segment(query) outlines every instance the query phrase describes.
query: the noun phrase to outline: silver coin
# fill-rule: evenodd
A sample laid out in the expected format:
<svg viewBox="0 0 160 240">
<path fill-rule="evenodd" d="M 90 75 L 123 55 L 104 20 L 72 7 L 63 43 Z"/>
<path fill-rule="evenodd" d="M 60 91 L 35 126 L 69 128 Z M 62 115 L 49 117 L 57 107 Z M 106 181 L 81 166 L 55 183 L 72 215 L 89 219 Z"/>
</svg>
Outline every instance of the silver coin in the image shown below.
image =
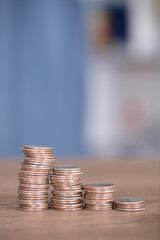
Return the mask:
<svg viewBox="0 0 160 240">
<path fill-rule="evenodd" d="M 55 170 L 65 170 L 63 171 L 68 170 L 66 171 L 71 170 L 76 171 L 74 170 L 80 171 L 83 169 L 80 167 L 68 165 L 63 165 L 61 166 L 57 166 L 52 169 Z"/>
<path fill-rule="evenodd" d="M 88 188 L 86 187 L 93 188 L 103 188 L 114 187 L 115 185 L 111 183 L 93 183 L 91 184 L 85 184 L 84 187 L 85 187 Z"/>
<path fill-rule="evenodd" d="M 146 207 L 140 208 L 129 208 L 131 209 L 127 208 L 129 209 L 125 208 L 124 209 L 122 208 L 118 208 L 118 207 L 114 209 L 121 211 L 131 212 L 142 211 L 146 209 Z"/>
<path fill-rule="evenodd" d="M 118 203 L 123 204 L 137 204 L 144 203 L 146 202 L 142 199 L 136 198 L 118 198 L 120 199 L 116 199 L 115 202 L 116 204 L 120 204 Z"/>
<path fill-rule="evenodd" d="M 52 150 L 53 148 L 54 147 L 50 147 L 41 145 L 27 145 L 23 146 L 23 148 L 28 149 L 43 149 Z"/>
</svg>

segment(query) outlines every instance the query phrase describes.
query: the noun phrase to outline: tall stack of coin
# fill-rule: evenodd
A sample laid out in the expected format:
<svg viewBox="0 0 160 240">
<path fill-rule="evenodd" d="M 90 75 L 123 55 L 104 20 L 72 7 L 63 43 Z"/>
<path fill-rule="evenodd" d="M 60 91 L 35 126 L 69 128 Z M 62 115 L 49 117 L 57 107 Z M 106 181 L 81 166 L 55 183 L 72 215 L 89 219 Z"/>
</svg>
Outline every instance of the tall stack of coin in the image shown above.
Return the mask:
<svg viewBox="0 0 160 240">
<path fill-rule="evenodd" d="M 58 166 L 53 168 L 53 174 L 51 174 L 50 179 L 54 189 L 52 192 L 53 196 L 51 199 L 53 209 L 60 210 L 78 210 L 82 208 L 82 194 L 83 188 L 80 177 L 82 173 L 82 169 L 80 167 L 70 166 Z"/>
<path fill-rule="evenodd" d="M 84 191 L 85 189 L 84 198 L 84 208 L 88 210 L 108 210 L 113 208 L 113 204 L 115 189 L 115 185 L 110 183 L 95 183 L 91 184 L 88 184 L 84 185 Z"/>
<path fill-rule="evenodd" d="M 48 198 L 49 178 L 50 171 L 52 167 L 55 157 L 55 156 L 52 152 L 53 147 L 41 146 L 25 146 L 21 149 L 25 155 L 24 160 L 25 161 L 21 164 L 21 168 L 19 174 L 19 180 L 20 184 L 18 190 L 18 196 L 19 208 L 22 210 L 33 211 L 40 210 L 44 210 L 48 208 L 49 206 Z"/>
<path fill-rule="evenodd" d="M 146 209 L 146 204 L 144 200 L 143 199 L 133 198 L 119 198 L 121 199 L 116 199 L 114 203 L 114 205 L 115 209 L 123 211 L 141 211 Z"/>
</svg>

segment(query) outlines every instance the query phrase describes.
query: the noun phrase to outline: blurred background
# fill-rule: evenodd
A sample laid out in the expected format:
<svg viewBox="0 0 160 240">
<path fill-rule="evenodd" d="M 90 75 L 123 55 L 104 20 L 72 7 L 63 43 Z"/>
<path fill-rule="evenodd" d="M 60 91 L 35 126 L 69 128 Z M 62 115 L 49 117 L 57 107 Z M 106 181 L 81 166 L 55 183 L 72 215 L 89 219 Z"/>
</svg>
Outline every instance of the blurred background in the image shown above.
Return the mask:
<svg viewBox="0 0 160 240">
<path fill-rule="evenodd" d="M 22 156 L 20 149 L 22 145 L 53 145 L 56 156 L 137 156 L 160 155 L 160 26 L 160 0 L 56 0 L 0 0 L 0 156 Z"/>
</svg>

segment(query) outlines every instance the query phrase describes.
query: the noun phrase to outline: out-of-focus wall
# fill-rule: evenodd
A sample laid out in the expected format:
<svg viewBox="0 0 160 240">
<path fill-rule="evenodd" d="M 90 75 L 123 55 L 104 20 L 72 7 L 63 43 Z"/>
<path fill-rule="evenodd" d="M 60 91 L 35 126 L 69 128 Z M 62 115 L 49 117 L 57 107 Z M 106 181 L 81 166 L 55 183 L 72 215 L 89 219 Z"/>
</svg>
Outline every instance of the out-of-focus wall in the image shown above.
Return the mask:
<svg viewBox="0 0 160 240">
<path fill-rule="evenodd" d="M 160 47 L 159 43 L 160 37 L 160 32 L 159 1 L 146 0 L 112 1 L 108 0 L 96 1 L 87 1 L 86 23 L 88 35 L 88 45 L 90 49 L 88 56 L 88 64 L 86 68 L 86 92 L 85 96 L 86 104 L 84 119 L 84 139 L 88 152 L 97 155 L 149 155 L 160 154 L 160 105 L 159 107 L 160 97 L 159 93 L 160 87 Z"/>
<path fill-rule="evenodd" d="M 82 154 L 81 121 L 83 87 L 83 28 L 81 22 L 81 8 L 76 0 L 33 0 L 22 1 L 16 0 L 1 0 L 0 3 L 0 156 L 15 156 L 21 154 L 20 147 L 26 144 L 41 144 L 54 146 L 56 155 L 73 155 Z"/>
</svg>

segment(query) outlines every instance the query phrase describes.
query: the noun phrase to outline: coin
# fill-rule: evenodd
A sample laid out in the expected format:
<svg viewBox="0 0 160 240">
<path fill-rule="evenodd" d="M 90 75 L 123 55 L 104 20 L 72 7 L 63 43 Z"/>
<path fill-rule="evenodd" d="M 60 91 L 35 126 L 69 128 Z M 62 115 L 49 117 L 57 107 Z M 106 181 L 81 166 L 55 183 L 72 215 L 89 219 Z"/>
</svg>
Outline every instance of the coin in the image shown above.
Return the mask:
<svg viewBox="0 0 160 240">
<path fill-rule="evenodd" d="M 63 199 L 64 198 L 72 198 L 70 197 L 74 198 L 77 197 L 81 197 L 82 199 L 82 191 L 73 191 L 75 192 L 69 191 L 71 192 L 67 191 L 69 192 L 57 191 L 53 190 L 50 192 L 54 195 L 52 196 Z"/>
<path fill-rule="evenodd" d="M 53 168 L 55 172 L 56 171 L 68 171 L 66 172 L 73 171 L 82 171 L 82 168 L 74 166 L 68 165 L 65 165 L 61 166 L 57 166 Z"/>
<path fill-rule="evenodd" d="M 40 145 L 27 145 L 22 148 L 29 149 L 42 149 L 53 150 L 53 147 L 44 146 Z"/>
<path fill-rule="evenodd" d="M 85 209 L 89 210 L 93 210 L 102 211 L 109 210 L 113 209 L 113 204 L 111 203 L 112 204 L 100 205 L 102 204 L 93 205 L 85 204 L 84 208 L 85 206 Z"/>
<path fill-rule="evenodd" d="M 146 209 L 146 207 L 142 208 L 134 208 L 136 209 L 130 208 L 131 209 L 127 208 L 129 209 L 123 208 L 125 209 L 121 208 L 118 208 L 117 206 L 116 210 L 123 211 L 127 211 L 131 212 L 138 211 L 142 211 Z"/>
<path fill-rule="evenodd" d="M 82 210 L 82 207 L 76 208 L 70 208 L 66 207 L 68 208 L 63 208 L 52 205 L 51 206 L 54 210 L 65 211 L 73 211 Z"/>
<path fill-rule="evenodd" d="M 82 204 L 81 203 L 69 204 L 55 204 L 55 203 L 51 205 L 52 207 L 53 208 L 57 210 L 81 210 L 82 208 Z"/>
<path fill-rule="evenodd" d="M 93 184 L 88 184 L 84 185 L 84 187 L 86 190 L 99 191 L 103 191 L 111 189 L 111 190 L 115 188 L 115 185 L 111 183 L 91 183 Z"/>
<path fill-rule="evenodd" d="M 57 198 L 52 197 L 51 200 L 52 203 L 54 204 L 63 205 L 64 204 L 65 205 L 70 204 L 81 203 L 81 201 L 82 203 L 81 198 L 73 198 L 69 199 L 71 198 L 66 199 L 68 198 L 63 199 Z"/>
<path fill-rule="evenodd" d="M 115 202 L 115 203 L 120 204 L 125 204 L 123 205 L 128 204 L 137 204 L 144 203 L 146 202 L 142 199 L 136 198 L 118 198 L 120 199 L 116 199 Z"/>
<path fill-rule="evenodd" d="M 17 207 L 21 210 L 28 211 L 36 211 L 47 210 L 49 208 L 49 204 L 45 206 L 33 206 L 35 207 L 29 206 L 20 205 Z"/>
</svg>

